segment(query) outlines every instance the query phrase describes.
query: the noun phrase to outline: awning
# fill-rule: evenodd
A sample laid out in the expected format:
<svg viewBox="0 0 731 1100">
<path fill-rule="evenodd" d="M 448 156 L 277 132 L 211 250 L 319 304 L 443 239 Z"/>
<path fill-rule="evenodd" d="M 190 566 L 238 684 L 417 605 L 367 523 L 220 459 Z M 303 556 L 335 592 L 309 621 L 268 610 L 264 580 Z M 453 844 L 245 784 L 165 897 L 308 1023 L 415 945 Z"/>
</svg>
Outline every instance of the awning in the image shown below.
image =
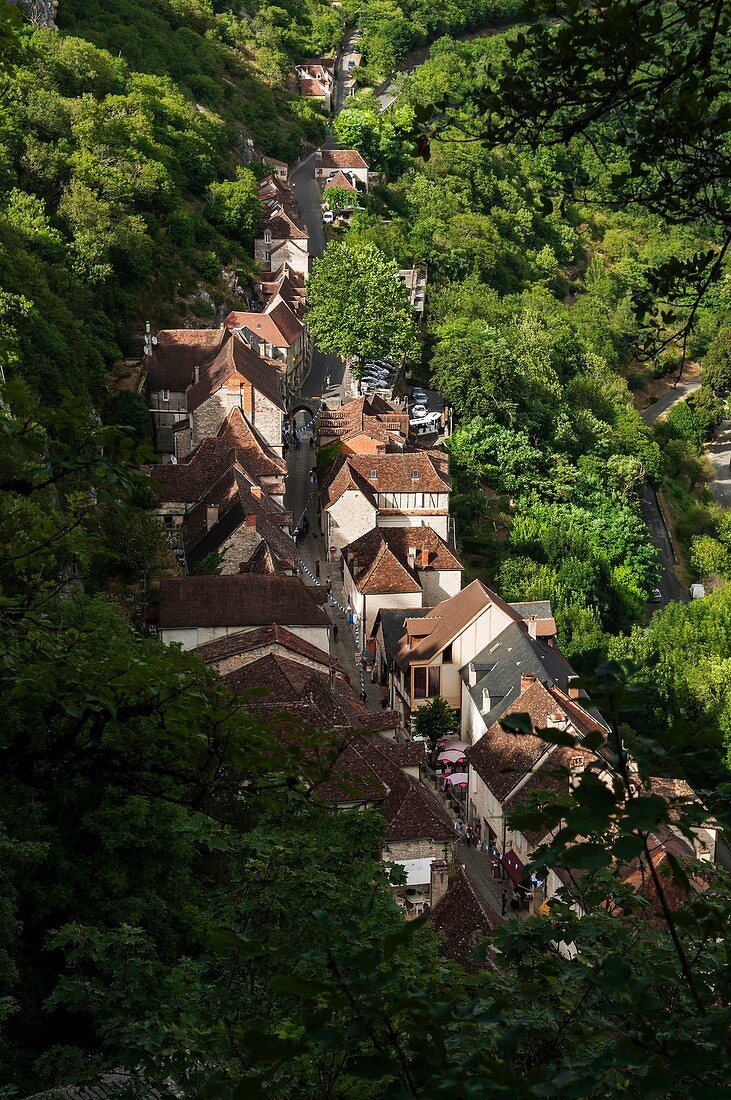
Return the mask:
<svg viewBox="0 0 731 1100">
<path fill-rule="evenodd" d="M 515 886 L 519 886 L 525 876 L 523 863 L 514 851 L 511 849 L 501 857 L 500 862 L 506 872 Z"/>
<path fill-rule="evenodd" d="M 459 773 L 454 773 L 445 777 L 444 782 L 445 788 L 450 786 L 467 787 L 468 783 L 468 772 L 457 772 Z"/>
</svg>

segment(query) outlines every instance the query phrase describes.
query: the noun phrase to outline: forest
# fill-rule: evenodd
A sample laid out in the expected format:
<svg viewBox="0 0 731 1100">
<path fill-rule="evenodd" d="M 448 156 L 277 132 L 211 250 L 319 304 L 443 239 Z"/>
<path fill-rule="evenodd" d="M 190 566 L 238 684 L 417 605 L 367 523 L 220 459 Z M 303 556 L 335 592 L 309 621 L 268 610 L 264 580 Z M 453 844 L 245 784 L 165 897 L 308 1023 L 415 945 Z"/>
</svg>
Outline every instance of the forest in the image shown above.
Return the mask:
<svg viewBox="0 0 731 1100">
<path fill-rule="evenodd" d="M 379 1097 L 564 1098 L 723 1096 L 728 1082 L 728 875 L 704 864 L 702 893 L 672 860 L 668 887 L 692 898 L 668 923 L 619 880 L 612 866 L 637 855 L 658 819 L 696 828 L 709 808 L 666 805 L 598 782 L 529 805 L 515 827 L 564 821 L 544 867 L 580 868 L 584 916 L 562 901 L 540 920 L 509 922 L 476 949 L 474 970 L 446 961 L 430 925 L 400 919 L 378 851 L 384 826 L 376 811 L 335 815 L 311 794 L 340 747 L 302 729 L 289 740 L 243 709 L 200 660 L 136 631 L 133 620 L 142 571 L 168 569 L 169 554 L 148 511 L 149 481 L 139 468 L 153 460 L 139 408 L 113 390 L 115 364 L 138 351 L 143 324 L 210 323 L 250 280 L 259 154 L 289 159 L 325 135 L 325 118 L 296 95 L 292 66 L 302 55 L 332 52 L 357 7 L 309 0 L 247 5 L 214 0 L 60 0 L 58 32 L 6 25 L 0 2 L 0 363 L 0 695 L 0 1097 L 13 1100 L 122 1071 L 154 1097 L 368 1100 Z M 515 20 L 518 4 L 369 0 L 357 8 L 365 56 L 364 79 L 375 83 L 432 40 L 428 62 L 398 79 L 396 104 L 383 114 L 367 89 L 355 96 L 334 127 L 339 143 L 360 149 L 383 179 L 332 253 L 335 279 L 323 282 L 322 315 L 353 253 L 366 282 L 419 259 L 429 264 L 429 315 L 419 345 L 394 294 L 392 314 L 415 379 L 435 383 L 451 407 L 457 529 L 468 567 L 511 599 L 551 599 L 563 647 L 610 722 L 614 762 L 634 758 L 641 779 L 664 769 L 686 773 L 716 816 L 727 820 L 731 737 L 731 543 L 728 516 L 707 498 L 704 446 L 731 389 L 731 294 L 725 266 L 700 296 L 685 346 L 704 385 L 653 431 L 645 427 L 632 395 L 679 368 L 679 340 L 644 357 L 648 323 L 667 280 L 697 253 L 721 254 L 723 235 L 706 210 L 673 222 L 648 202 L 591 204 L 587 183 L 607 174 L 586 142 L 527 145 L 486 135 L 503 64 L 518 74 L 549 31 L 531 6 L 519 12 L 531 27 L 470 42 L 447 37 Z M 645 479 L 662 490 L 675 515 L 690 580 L 702 576 L 714 590 L 705 600 L 648 609 L 659 566 L 638 506 Z M 637 49 L 660 42 L 664 4 L 617 0 L 617 20 L 637 20 Z M 729 22 L 694 0 L 684 42 Z M 575 49 L 585 68 L 573 86 L 588 87 L 601 62 Z M 501 120 L 530 99 L 525 87 L 501 105 Z M 555 944 L 579 945 L 570 966 Z"/>
</svg>

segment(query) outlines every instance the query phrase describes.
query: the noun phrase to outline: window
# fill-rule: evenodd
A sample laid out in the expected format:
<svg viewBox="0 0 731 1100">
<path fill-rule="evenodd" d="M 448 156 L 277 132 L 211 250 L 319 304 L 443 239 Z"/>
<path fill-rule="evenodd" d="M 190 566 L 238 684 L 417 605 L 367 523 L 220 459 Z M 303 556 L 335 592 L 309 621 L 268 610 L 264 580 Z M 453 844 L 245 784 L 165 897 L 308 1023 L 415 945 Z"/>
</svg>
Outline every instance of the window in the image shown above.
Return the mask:
<svg viewBox="0 0 731 1100">
<path fill-rule="evenodd" d="M 269 263 L 271 262 L 271 252 L 267 250 L 264 254 L 264 262 L 268 264 Z"/>
<path fill-rule="evenodd" d="M 271 230 L 265 230 L 264 235 L 264 241 L 266 244 L 270 244 L 272 240 L 272 235 L 270 231 Z"/>
<path fill-rule="evenodd" d="M 377 470 L 375 469 L 371 469 L 370 474 L 370 479 L 373 480 L 377 479 Z"/>
<path fill-rule="evenodd" d="M 415 481 L 420 479 L 419 478 L 419 472 L 418 468 L 414 468 L 411 472 L 411 479 Z"/>
<path fill-rule="evenodd" d="M 169 389 L 165 388 L 162 391 L 162 401 L 164 402 L 168 402 L 169 400 Z"/>
<path fill-rule="evenodd" d="M 435 665 L 428 668 L 428 696 L 433 697 L 440 694 L 440 665 Z"/>
<path fill-rule="evenodd" d="M 442 652 L 442 659 L 443 663 L 452 663 L 452 643 L 448 644 Z"/>
<path fill-rule="evenodd" d="M 423 667 L 415 667 L 413 670 L 413 698 L 425 698 L 427 693 L 426 690 L 427 668 Z"/>
</svg>

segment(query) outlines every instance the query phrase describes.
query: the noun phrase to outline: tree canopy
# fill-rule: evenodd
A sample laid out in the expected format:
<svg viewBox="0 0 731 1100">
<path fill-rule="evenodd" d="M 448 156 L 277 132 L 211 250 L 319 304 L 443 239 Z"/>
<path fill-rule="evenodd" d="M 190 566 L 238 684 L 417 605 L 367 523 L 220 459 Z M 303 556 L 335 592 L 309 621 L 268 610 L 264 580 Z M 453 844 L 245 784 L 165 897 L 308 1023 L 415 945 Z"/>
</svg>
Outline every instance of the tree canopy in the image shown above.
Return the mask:
<svg viewBox="0 0 731 1100">
<path fill-rule="evenodd" d="M 399 359 L 403 356 L 414 359 L 418 348 L 416 326 L 405 288 L 397 279 L 397 268 L 373 243 L 355 244 L 345 241 L 329 243 L 323 258 L 314 262 L 313 271 L 308 283 L 309 310 L 308 323 L 321 351 L 360 361 L 386 357 Z"/>
</svg>

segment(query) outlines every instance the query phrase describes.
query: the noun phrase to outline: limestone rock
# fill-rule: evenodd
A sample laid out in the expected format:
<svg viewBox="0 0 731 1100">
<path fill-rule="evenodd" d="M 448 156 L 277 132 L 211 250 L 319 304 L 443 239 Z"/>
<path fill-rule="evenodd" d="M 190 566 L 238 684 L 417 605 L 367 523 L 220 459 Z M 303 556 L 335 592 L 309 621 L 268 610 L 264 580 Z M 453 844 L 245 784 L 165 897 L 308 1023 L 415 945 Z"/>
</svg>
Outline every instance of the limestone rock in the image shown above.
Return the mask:
<svg viewBox="0 0 731 1100">
<path fill-rule="evenodd" d="M 36 27 L 47 27 L 58 29 L 55 21 L 57 13 L 59 0 L 11 0 L 21 11 L 24 16 Z"/>
</svg>

